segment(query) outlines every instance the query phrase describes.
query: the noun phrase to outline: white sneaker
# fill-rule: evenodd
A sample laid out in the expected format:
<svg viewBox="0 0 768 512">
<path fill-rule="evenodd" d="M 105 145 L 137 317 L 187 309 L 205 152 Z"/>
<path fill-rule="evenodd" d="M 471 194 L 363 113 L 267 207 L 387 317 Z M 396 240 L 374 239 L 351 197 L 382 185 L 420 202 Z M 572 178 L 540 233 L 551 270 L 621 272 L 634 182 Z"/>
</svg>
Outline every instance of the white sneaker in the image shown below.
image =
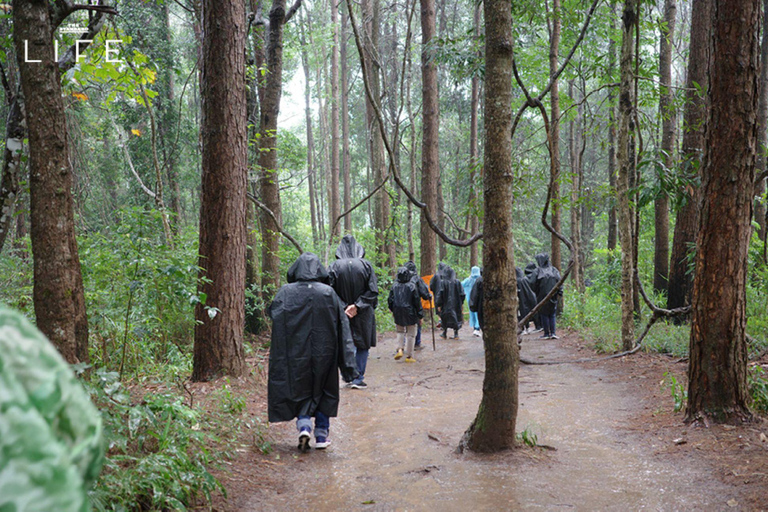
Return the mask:
<svg viewBox="0 0 768 512">
<path fill-rule="evenodd" d="M 481 334 L 480 330 L 476 329 L 473 331 L 473 335 L 480 338 Z"/>
</svg>

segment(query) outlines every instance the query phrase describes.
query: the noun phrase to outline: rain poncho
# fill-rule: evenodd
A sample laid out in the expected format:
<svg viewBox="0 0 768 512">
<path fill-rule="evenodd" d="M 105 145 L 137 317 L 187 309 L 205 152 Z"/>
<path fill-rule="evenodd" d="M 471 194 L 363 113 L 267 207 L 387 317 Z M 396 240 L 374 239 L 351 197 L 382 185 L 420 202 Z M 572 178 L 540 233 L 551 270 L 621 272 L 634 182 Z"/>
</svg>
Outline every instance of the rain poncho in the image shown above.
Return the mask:
<svg viewBox="0 0 768 512">
<path fill-rule="evenodd" d="M 429 284 L 429 288 L 435 297 L 440 288 L 440 283 L 445 273 L 448 266 L 445 262 L 439 262 L 438 265 L 437 272 L 433 276 Z"/>
<path fill-rule="evenodd" d="M 415 263 L 412 261 L 407 261 L 404 266 L 411 274 L 411 280 L 416 286 L 421 299 L 429 301 L 431 298 L 430 290 L 419 276 Z"/>
<path fill-rule="evenodd" d="M 378 302 L 378 295 L 377 278 L 371 263 L 364 259 L 365 251 L 352 235 L 344 235 L 336 253 L 336 261 L 330 265 L 330 283 L 346 307 L 354 303 L 358 310 L 357 315 L 349 320 L 355 346 L 361 349 L 367 349 L 376 346 L 375 308 Z"/>
<path fill-rule="evenodd" d="M 438 309 L 442 324 L 443 329 L 451 328 L 457 330 L 461 328 L 463 324 L 463 313 L 462 308 L 465 298 L 464 291 L 460 282 L 456 279 L 454 270 L 447 265 L 440 281 L 440 287 L 435 300 L 435 304 Z"/>
<path fill-rule="evenodd" d="M 273 324 L 269 360 L 268 387 L 268 414 L 270 422 L 289 421 L 301 415 L 313 416 L 317 410 L 330 417 L 336 416 L 339 402 L 339 390 L 338 373 L 348 382 L 357 376 L 354 347 L 347 317 L 344 311 L 344 305 L 330 286 L 324 283 L 328 281 L 328 274 L 317 256 L 311 253 L 303 253 L 287 272 L 288 283 L 278 291 L 269 309 Z"/>
<path fill-rule="evenodd" d="M 421 299 L 415 283 L 411 279 L 411 273 L 406 267 L 402 267 L 398 270 L 396 282 L 393 285 L 388 298 L 388 306 L 394 317 L 395 324 L 399 326 L 407 326 L 416 325 L 422 316 L 422 310 Z"/>
<path fill-rule="evenodd" d="M 483 303 L 483 278 L 481 275 L 476 281 L 470 294 L 469 303 L 470 311 L 476 312 L 480 329 L 483 329 L 484 324 Z"/>
<path fill-rule="evenodd" d="M 519 319 L 525 317 L 537 304 L 536 296 L 532 290 L 528 281 L 525 277 L 523 271 L 516 267 L 517 289 L 518 297 Z"/>
<path fill-rule="evenodd" d="M 538 266 L 534 272 L 529 275 L 529 282 L 532 290 L 535 294 L 537 304 L 543 300 L 555 286 L 561 277 L 559 270 L 550 264 L 548 253 L 539 253 L 535 258 Z M 562 289 L 550 299 L 549 303 L 545 304 L 539 312 L 543 315 L 550 315 L 554 313 L 558 299 L 558 295 L 562 294 Z"/>
<path fill-rule="evenodd" d="M 471 273 L 469 277 L 462 281 L 462 286 L 467 300 L 468 302 L 471 295 L 472 289 L 475 283 L 480 277 L 480 268 L 474 265 L 471 269 Z M 477 313 L 471 310 L 470 311 L 470 326 L 474 329 L 479 329 L 479 323 L 477 317 Z"/>
<path fill-rule="evenodd" d="M 37 511 L 76 512 L 90 510 L 87 491 L 99 474 L 104 457 L 101 416 L 68 365 L 49 341 L 21 315 L 0 307 L 0 511 Z"/>
</svg>

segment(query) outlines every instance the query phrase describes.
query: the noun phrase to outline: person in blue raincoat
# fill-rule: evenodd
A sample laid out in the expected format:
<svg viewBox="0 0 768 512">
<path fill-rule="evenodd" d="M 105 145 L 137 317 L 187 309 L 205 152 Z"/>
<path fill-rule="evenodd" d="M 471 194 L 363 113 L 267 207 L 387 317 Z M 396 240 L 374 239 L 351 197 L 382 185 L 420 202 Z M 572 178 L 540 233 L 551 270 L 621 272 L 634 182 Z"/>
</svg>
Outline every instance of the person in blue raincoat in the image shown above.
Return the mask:
<svg viewBox="0 0 768 512">
<path fill-rule="evenodd" d="M 473 287 L 480 276 L 480 268 L 474 265 L 471 269 L 471 275 L 461 282 L 463 287 L 467 302 L 469 302 L 469 298 Z M 472 327 L 474 336 L 480 336 L 480 325 L 478 320 L 477 313 L 470 310 L 469 321 L 471 327 Z"/>
</svg>

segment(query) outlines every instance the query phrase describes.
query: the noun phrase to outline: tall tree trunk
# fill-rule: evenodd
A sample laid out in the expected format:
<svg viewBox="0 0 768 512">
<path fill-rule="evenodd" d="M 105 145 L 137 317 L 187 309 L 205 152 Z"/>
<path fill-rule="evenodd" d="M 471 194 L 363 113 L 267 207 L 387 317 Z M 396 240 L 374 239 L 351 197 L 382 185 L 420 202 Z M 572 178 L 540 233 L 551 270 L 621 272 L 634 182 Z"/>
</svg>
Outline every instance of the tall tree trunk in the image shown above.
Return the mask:
<svg viewBox="0 0 768 512">
<path fill-rule="evenodd" d="M 687 197 L 686 203 L 682 206 L 677 215 L 673 240 L 668 291 L 668 308 L 678 308 L 690 303 L 693 280 L 693 276 L 688 272 L 690 255 L 698 232 L 700 192 L 693 180 L 700 175 L 706 123 L 706 94 L 708 70 L 708 49 L 711 31 L 711 1 L 697 1 L 692 4 L 690 41 L 686 88 L 686 96 L 683 127 L 682 156 L 683 171 L 691 183 L 683 192 Z"/>
<path fill-rule="evenodd" d="M 575 288 L 580 292 L 584 292 L 584 287 L 581 251 L 581 204 L 580 200 L 581 192 L 582 164 L 581 160 L 582 152 L 582 142 L 581 129 L 583 110 L 580 104 L 575 119 L 570 122 L 569 133 L 569 150 L 572 180 L 570 218 L 571 240 L 574 252 L 573 256 L 574 266 L 572 272 L 572 278 Z M 580 100 L 575 95 L 573 80 L 569 80 L 569 96 L 575 101 Z"/>
<path fill-rule="evenodd" d="M 758 111 L 758 145 L 756 175 L 766 171 L 766 152 L 768 140 L 768 0 L 763 0 L 762 37 L 761 48 Z M 766 217 L 765 192 L 766 186 L 764 178 L 755 185 L 755 195 L 757 199 L 755 203 L 754 217 L 760 226 L 759 233 L 760 239 L 766 242 Z M 768 265 L 768 251 L 764 249 L 763 260 Z"/>
<path fill-rule="evenodd" d="M 554 178 L 551 202 L 551 226 L 556 232 L 561 232 L 560 189 L 559 181 L 560 169 L 560 110 L 559 87 L 558 80 L 553 80 L 550 95 L 551 112 L 550 116 L 551 122 L 551 161 L 550 171 Z M 561 0 L 553 0 L 551 16 L 552 20 L 550 39 L 549 59 L 550 77 L 554 77 L 559 67 L 559 48 L 561 33 Z M 551 264 L 558 269 L 562 269 L 561 242 L 553 233 L 551 239 Z"/>
<path fill-rule="evenodd" d="M 319 241 L 319 237 L 317 221 L 315 181 L 314 151 L 315 153 L 312 123 L 310 77 L 309 70 L 308 53 L 304 36 L 303 23 L 299 25 L 300 31 L 301 55 L 301 61 L 305 79 L 305 111 L 307 142 L 307 154 L 308 188 L 312 229 L 313 244 L 316 245 Z"/>
<path fill-rule="evenodd" d="M 444 208 L 445 209 L 444 195 L 442 183 L 442 171 L 439 171 L 437 183 L 437 225 L 440 230 L 446 232 Z M 444 261 L 447 257 L 447 248 L 445 243 L 442 238 L 438 238 L 438 250 L 439 260 Z"/>
<path fill-rule="evenodd" d="M 27 135 L 26 125 L 24 117 L 22 93 L 17 90 L 10 100 L 9 111 L 6 121 L 6 134 L 2 176 L 0 180 L 0 252 L 3 247 L 6 239 L 11 230 L 17 200 L 20 192 L 21 160 L 22 156 L 23 142 Z M 5 94 L 9 94 L 14 90 L 9 88 Z"/>
<path fill-rule="evenodd" d="M 610 198 L 610 202 L 608 212 L 608 224 L 607 247 L 608 251 L 614 251 L 617 245 L 618 232 L 617 215 L 617 204 L 618 198 L 616 193 L 617 183 L 616 170 L 617 166 L 616 157 L 616 112 L 614 88 L 610 88 L 608 98 L 609 117 L 608 126 L 608 174 Z M 608 70 L 609 80 L 613 80 L 616 58 L 616 45 L 614 37 L 609 38 Z M 613 35 L 616 30 L 616 4 L 611 2 L 610 11 L 611 22 L 610 27 L 610 34 Z M 609 260 L 613 257 L 609 252 Z"/>
<path fill-rule="evenodd" d="M 408 63 L 408 79 L 406 82 L 406 106 L 409 122 L 410 144 L 409 153 L 410 175 L 410 186 L 412 191 L 418 195 L 417 188 L 416 158 L 417 140 L 415 126 L 415 117 L 412 106 L 411 99 L 411 88 L 413 72 L 413 68 L 412 59 L 407 55 Z M 411 201 L 407 201 L 407 236 L 409 260 L 415 262 L 415 251 L 413 237 L 413 205 Z M 424 275 L 422 271 L 421 275 Z"/>
<path fill-rule="evenodd" d="M 638 21 L 638 0 L 625 0 L 622 18 L 622 42 L 620 66 L 621 78 L 619 100 L 619 120 L 617 150 L 617 162 L 618 166 L 617 189 L 619 208 L 619 237 L 622 251 L 621 296 L 622 321 L 621 336 L 623 350 L 630 350 L 634 345 L 633 284 L 634 278 L 634 216 L 629 197 L 632 178 L 636 171 L 634 133 L 635 129 L 634 102 L 635 93 L 634 86 L 635 32 Z"/>
<path fill-rule="evenodd" d="M 484 0 L 484 7 L 486 40 L 485 47 L 486 62 L 485 117 L 486 137 L 484 147 L 485 176 L 484 180 L 485 222 L 485 238 L 483 255 L 484 319 L 485 371 L 482 400 L 476 417 L 464 435 L 460 445 L 474 451 L 489 452 L 507 449 L 514 446 L 518 403 L 518 377 L 519 355 L 516 320 L 517 302 L 511 207 L 513 203 L 512 184 L 512 78 L 512 20 L 509 2 L 502 0 Z"/>
<path fill-rule="evenodd" d="M 222 2 L 216 0 L 202 0 L 203 42 L 201 80 L 202 114 L 201 124 L 202 154 L 202 189 L 199 238 L 200 266 L 199 292 L 206 295 L 205 304 L 198 303 L 195 309 L 196 322 L 192 379 L 196 381 L 210 380 L 224 374 L 239 376 L 245 371 L 243 346 L 245 265 L 246 257 L 247 119 L 245 64 L 245 0 Z"/>
<path fill-rule="evenodd" d="M 477 205 L 478 198 L 475 188 L 475 178 L 479 163 L 478 154 L 478 118 L 480 87 L 480 77 L 472 76 L 472 84 L 470 106 L 470 138 L 469 177 L 470 185 L 469 198 L 471 211 L 470 214 L 470 230 L 472 234 L 479 232 L 479 219 L 477 212 L 479 205 Z M 481 7 L 479 4 L 475 6 L 473 18 L 474 30 L 474 37 L 479 39 L 481 32 L 480 19 Z M 477 266 L 479 259 L 479 242 L 474 242 L 470 248 L 470 267 Z"/>
<path fill-rule="evenodd" d="M 746 322 L 746 287 L 757 143 L 757 122 L 759 48 L 756 36 L 760 17 L 760 0 L 713 0 L 709 87 L 710 102 L 702 178 L 702 199 L 701 220 L 697 240 L 696 271 L 694 282 L 689 374 L 689 400 L 685 418 L 689 421 L 739 422 L 752 418 L 748 406 Z"/>
<path fill-rule="evenodd" d="M 13 0 L 14 40 L 17 55 L 22 55 L 28 42 L 30 60 L 41 62 L 20 62 L 21 88 L 24 94 L 30 153 L 31 238 L 34 261 L 33 297 L 37 326 L 57 347 L 69 363 L 88 362 L 88 329 L 80 264 L 75 234 L 72 188 L 73 180 L 64 107 L 57 64 L 54 58 L 53 37 L 55 29 L 47 2 L 40 0 L 31 1 Z"/>
<path fill-rule="evenodd" d="M 659 63 L 660 69 L 660 88 L 659 113 L 662 119 L 661 152 L 660 159 L 666 169 L 671 169 L 675 166 L 674 151 L 676 144 L 676 132 L 677 118 L 672 87 L 672 50 L 674 46 L 675 26 L 677 8 L 675 0 L 664 0 L 664 18 L 661 29 Z M 654 283 L 654 289 L 658 292 L 667 292 L 669 269 L 669 200 L 666 191 L 662 190 L 654 205 L 655 209 Z"/>
<path fill-rule="evenodd" d="M 283 33 L 286 10 L 286 0 L 273 0 L 269 15 L 269 22 L 266 51 L 266 63 L 268 71 L 261 96 L 260 129 L 261 134 L 259 159 L 261 200 L 274 214 L 278 223 L 282 224 L 282 219 L 277 152 L 277 126 L 282 90 L 283 42 Z M 280 234 L 271 217 L 262 211 L 260 215 L 260 225 L 262 236 L 262 291 L 264 302 L 273 296 L 280 284 Z"/>
<path fill-rule="evenodd" d="M 347 42 L 349 34 L 348 21 L 348 14 L 342 11 L 341 20 L 341 36 L 340 47 L 341 69 L 341 76 L 340 80 L 341 92 L 342 152 L 343 206 L 343 211 L 347 211 L 352 207 L 351 192 L 351 175 L 350 171 L 351 165 L 350 145 L 349 110 L 349 69 L 347 49 Z M 344 229 L 345 233 L 352 233 L 352 218 L 351 214 L 344 217 Z M 346 8 L 346 3 L 342 2 L 344 11 Z"/>
<path fill-rule="evenodd" d="M 437 264 L 437 252 L 436 235 L 431 229 L 427 221 L 426 214 L 435 217 L 438 211 L 437 190 L 437 182 L 439 175 L 439 107 L 437 69 L 429 50 L 436 31 L 435 0 L 420 0 L 422 36 L 421 68 L 422 72 L 422 122 L 423 126 L 422 141 L 422 158 L 421 197 L 426 206 L 426 211 L 421 212 L 420 234 L 421 244 L 421 275 L 431 275 L 435 273 Z"/>
<path fill-rule="evenodd" d="M 177 166 L 176 127 L 178 114 L 175 103 L 175 84 L 173 62 L 173 36 L 170 18 L 170 2 L 165 2 L 163 6 L 164 22 L 164 30 L 168 47 L 167 51 L 170 54 L 166 60 L 163 73 L 166 91 L 166 104 L 163 109 L 163 116 L 160 128 L 160 133 L 164 151 L 166 172 L 169 187 L 170 207 L 174 215 L 171 220 L 171 227 L 174 235 L 178 234 L 180 224 L 182 220 L 182 213 L 181 192 L 179 180 L 179 172 Z"/>
<path fill-rule="evenodd" d="M 331 151 L 330 174 L 330 191 L 329 195 L 330 205 L 329 225 L 332 239 L 339 235 L 340 227 L 336 222 L 341 212 L 340 187 L 340 172 L 339 101 L 339 27 L 338 4 L 336 0 L 330 0 L 332 38 L 331 59 L 331 121 Z"/>
</svg>

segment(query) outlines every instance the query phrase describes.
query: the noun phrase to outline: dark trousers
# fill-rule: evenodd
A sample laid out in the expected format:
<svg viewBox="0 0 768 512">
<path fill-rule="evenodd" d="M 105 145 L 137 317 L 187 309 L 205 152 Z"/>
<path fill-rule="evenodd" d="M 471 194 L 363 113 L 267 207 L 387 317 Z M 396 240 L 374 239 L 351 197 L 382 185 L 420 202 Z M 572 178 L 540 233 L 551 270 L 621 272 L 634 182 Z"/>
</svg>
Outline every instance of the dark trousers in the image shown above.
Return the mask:
<svg viewBox="0 0 768 512">
<path fill-rule="evenodd" d="M 556 310 L 557 308 L 555 304 L 551 313 L 552 314 L 548 314 L 540 313 L 541 322 L 543 327 L 545 337 L 555 335 L 556 325 Z"/>
</svg>

